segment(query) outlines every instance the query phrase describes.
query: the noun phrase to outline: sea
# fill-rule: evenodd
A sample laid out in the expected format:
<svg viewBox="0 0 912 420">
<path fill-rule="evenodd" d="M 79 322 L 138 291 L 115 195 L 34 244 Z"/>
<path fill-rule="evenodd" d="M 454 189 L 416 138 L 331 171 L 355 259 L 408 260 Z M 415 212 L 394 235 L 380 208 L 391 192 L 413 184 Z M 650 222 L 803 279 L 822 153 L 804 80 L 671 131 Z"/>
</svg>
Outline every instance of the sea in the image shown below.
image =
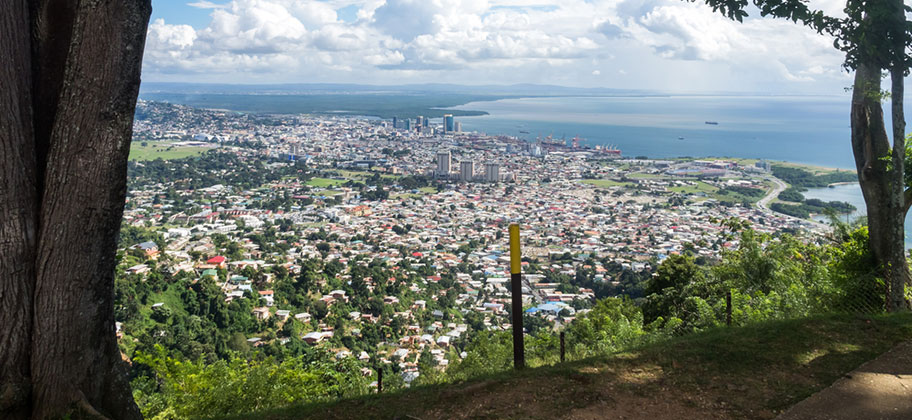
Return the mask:
<svg viewBox="0 0 912 420">
<path fill-rule="evenodd" d="M 486 111 L 489 115 L 458 118 L 464 131 L 475 131 L 491 134 L 506 134 L 531 141 L 548 136 L 569 139 L 578 136 L 584 139 L 580 144 L 590 146 L 599 145 L 616 147 L 627 157 L 645 156 L 651 158 L 692 157 L 729 157 L 777 160 L 835 168 L 854 170 L 854 160 L 850 145 L 849 95 L 817 96 L 749 96 L 657 95 L 634 97 L 552 97 L 528 98 L 469 103 L 455 108 Z M 865 214 L 865 203 L 858 184 L 811 189 L 804 193 L 806 198 L 849 202 L 857 208 L 855 213 L 842 216 L 850 222 Z M 912 248 L 912 216 L 906 219 L 906 248 Z"/>
<path fill-rule="evenodd" d="M 570 138 L 578 136 L 584 139 L 582 145 L 616 146 L 627 157 L 646 156 L 650 158 L 685 157 L 732 157 L 772 159 L 848 169 L 855 168 L 850 147 L 849 96 L 644 96 L 638 97 L 559 97 L 508 99 L 486 102 L 473 102 L 454 108 L 459 109 L 486 111 L 489 115 L 458 118 L 464 131 L 477 131 L 489 134 L 506 134 L 532 141 L 539 137 Z"/>
</svg>

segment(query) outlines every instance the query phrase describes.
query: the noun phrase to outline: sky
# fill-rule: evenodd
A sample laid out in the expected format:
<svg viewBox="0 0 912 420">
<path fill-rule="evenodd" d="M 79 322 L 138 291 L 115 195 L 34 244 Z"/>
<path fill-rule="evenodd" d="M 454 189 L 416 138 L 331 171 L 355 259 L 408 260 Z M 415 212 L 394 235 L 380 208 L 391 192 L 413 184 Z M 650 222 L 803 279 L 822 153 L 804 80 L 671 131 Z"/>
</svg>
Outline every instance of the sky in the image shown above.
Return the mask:
<svg viewBox="0 0 912 420">
<path fill-rule="evenodd" d="M 144 59 L 143 81 L 165 82 L 274 83 L 347 83 L 385 85 L 421 83 L 488 84 L 536 83 L 569 86 L 692 92 L 744 92 L 842 94 L 851 83 L 851 75 L 842 69 L 843 55 L 832 47 L 832 39 L 787 21 L 750 17 L 742 23 L 730 21 L 699 2 L 675 0 L 154 0 Z M 844 0 L 810 0 L 810 5 L 832 15 L 840 15 Z"/>
</svg>

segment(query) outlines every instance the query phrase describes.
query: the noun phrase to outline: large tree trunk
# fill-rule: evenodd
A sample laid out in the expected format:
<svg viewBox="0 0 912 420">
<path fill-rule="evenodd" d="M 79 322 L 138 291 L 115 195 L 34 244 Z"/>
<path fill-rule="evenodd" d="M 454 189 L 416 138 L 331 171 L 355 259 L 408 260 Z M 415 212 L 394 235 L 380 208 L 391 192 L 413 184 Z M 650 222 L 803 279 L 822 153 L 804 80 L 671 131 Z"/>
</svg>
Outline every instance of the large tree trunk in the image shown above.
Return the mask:
<svg viewBox="0 0 912 420">
<path fill-rule="evenodd" d="M 37 239 L 37 201 L 35 149 L 32 130 L 31 59 L 30 52 L 28 8 L 26 0 L 12 0 L 4 4 L 0 10 L 0 57 L 5 57 L 5 63 L 0 66 L 0 249 L 0 418 L 23 418 L 28 416 L 30 404 L 29 356 L 32 321 L 32 293 L 35 281 L 33 264 Z"/>
<path fill-rule="evenodd" d="M 904 80 L 905 74 L 904 63 L 905 55 L 906 33 L 905 29 L 906 19 L 902 0 L 893 0 L 895 34 L 903 34 L 893 38 L 892 50 L 899 56 L 890 70 L 891 78 L 891 106 L 893 138 L 892 160 L 896 175 L 892 178 L 894 191 L 899 191 L 898 198 L 902 211 L 902 219 L 903 223 L 911 203 L 906 202 L 907 195 L 905 181 L 905 135 L 906 123 L 904 117 Z M 889 278 L 889 285 L 888 308 L 907 309 L 908 303 L 905 298 L 905 287 L 910 284 L 910 277 L 905 255 L 904 225 L 900 224 L 900 234 L 903 238 L 901 251 L 893 250 L 902 254 L 902 269 L 900 273 Z M 898 255 L 895 260 L 899 261 Z"/>
<path fill-rule="evenodd" d="M 851 111 L 851 127 L 852 147 L 855 158 L 858 175 L 867 208 L 870 246 L 887 282 L 888 293 L 886 297 L 887 310 L 899 310 L 906 307 L 903 296 L 903 287 L 909 280 L 909 271 L 905 257 L 904 226 L 905 211 L 902 164 L 904 150 L 894 151 L 885 128 L 883 111 L 880 101 L 880 69 L 867 63 L 861 63 L 856 70 Z"/>
<path fill-rule="evenodd" d="M 151 9 L 149 1 L 116 0 L 102 1 L 50 0 L 31 2 L 13 0 L 0 9 L 0 56 L 12 60 L 0 68 L 0 149 L 4 154 L 0 167 L 0 212 L 14 216 L 0 221 L 0 321 L 5 326 L 0 331 L 0 386 L 0 418 L 64 418 L 141 418 L 133 399 L 114 333 L 113 304 L 114 256 L 126 190 L 126 168 L 147 25 Z"/>
</svg>

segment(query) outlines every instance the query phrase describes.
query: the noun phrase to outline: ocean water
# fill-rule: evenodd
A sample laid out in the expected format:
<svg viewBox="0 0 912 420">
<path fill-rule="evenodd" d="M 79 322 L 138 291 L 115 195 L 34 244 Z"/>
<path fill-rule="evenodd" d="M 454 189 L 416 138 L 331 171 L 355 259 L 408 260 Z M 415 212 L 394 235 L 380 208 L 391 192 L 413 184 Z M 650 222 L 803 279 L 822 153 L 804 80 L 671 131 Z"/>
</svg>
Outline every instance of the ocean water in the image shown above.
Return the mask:
<svg viewBox="0 0 912 420">
<path fill-rule="evenodd" d="M 587 139 L 582 145 L 615 145 L 626 157 L 647 156 L 651 158 L 688 157 L 730 157 L 771 159 L 853 170 L 855 166 L 850 144 L 849 95 L 839 96 L 686 96 L 529 98 L 470 103 L 456 108 L 487 111 L 489 115 L 474 117 L 459 117 L 464 131 L 477 131 L 492 134 L 507 134 L 533 141 L 539 136 L 552 135 L 556 138 L 577 136 Z M 808 190 L 804 196 L 829 201 L 847 201 L 858 208 L 855 214 L 845 216 L 849 221 L 865 214 L 865 203 L 858 184 Z M 912 217 L 906 219 L 907 247 L 912 247 Z M 706 121 L 717 121 L 719 125 L 707 125 Z"/>
<path fill-rule="evenodd" d="M 837 185 L 831 188 L 818 188 L 810 189 L 802 194 L 807 198 L 815 198 L 827 201 L 844 201 L 854 205 L 858 209 L 853 213 L 840 216 L 843 221 L 850 222 L 855 220 L 859 217 L 866 215 L 866 210 L 865 203 L 859 183 L 849 185 Z M 912 213 L 906 216 L 905 225 L 906 249 L 912 248 Z M 817 221 L 828 222 L 827 217 L 821 216 L 814 216 Z"/>
<path fill-rule="evenodd" d="M 509 99 L 487 102 L 474 102 L 454 108 L 487 111 L 489 115 L 474 117 L 459 117 L 463 130 L 516 136 L 531 141 L 551 134 L 556 138 L 578 136 L 587 140 L 582 145 L 616 145 L 626 157 L 647 156 L 651 158 L 719 156 L 781 160 L 848 169 L 855 168 L 850 145 L 849 96 L 650 96 L 646 97 L 573 97 Z M 707 125 L 706 121 L 717 121 L 719 125 Z"/>
</svg>

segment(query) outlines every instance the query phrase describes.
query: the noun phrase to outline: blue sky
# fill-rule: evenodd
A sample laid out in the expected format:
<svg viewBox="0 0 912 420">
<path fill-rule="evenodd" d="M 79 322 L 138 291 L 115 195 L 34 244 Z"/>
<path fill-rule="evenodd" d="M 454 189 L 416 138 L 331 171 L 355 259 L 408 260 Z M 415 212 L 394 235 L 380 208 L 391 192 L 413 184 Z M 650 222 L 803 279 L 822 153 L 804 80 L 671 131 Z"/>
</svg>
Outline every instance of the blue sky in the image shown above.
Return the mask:
<svg viewBox="0 0 912 420">
<path fill-rule="evenodd" d="M 741 24 L 726 20 L 703 5 L 676 0 L 187 0 L 154 0 L 144 64 L 144 80 L 237 83 L 318 83 L 323 82 L 377 84 L 429 83 L 490 84 L 536 83 L 586 87 L 633 88 L 694 92 L 726 91 L 841 94 L 852 78 L 840 66 L 843 57 L 832 48 L 832 40 L 789 22 L 750 18 Z M 811 0 L 811 5 L 838 15 L 844 2 L 837 0 Z"/>
</svg>

